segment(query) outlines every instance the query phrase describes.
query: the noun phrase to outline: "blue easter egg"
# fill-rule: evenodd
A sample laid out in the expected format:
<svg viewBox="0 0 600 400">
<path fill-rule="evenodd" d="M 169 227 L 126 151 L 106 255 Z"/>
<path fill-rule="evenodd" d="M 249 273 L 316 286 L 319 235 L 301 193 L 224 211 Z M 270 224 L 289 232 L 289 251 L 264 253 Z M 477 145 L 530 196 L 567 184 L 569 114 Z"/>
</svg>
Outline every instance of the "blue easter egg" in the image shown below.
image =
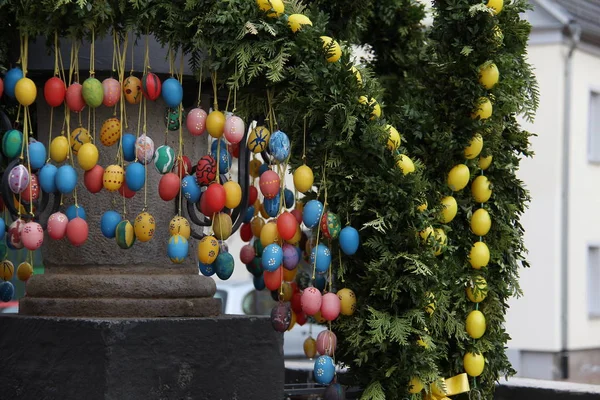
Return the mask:
<svg viewBox="0 0 600 400">
<path fill-rule="evenodd" d="M 83 207 L 79 206 L 78 207 L 73 204 L 73 205 L 69 206 L 66 211 L 65 213 L 69 221 L 77 217 L 81 218 L 86 221 L 86 215 L 85 211 Z"/>
<path fill-rule="evenodd" d="M 316 288 L 321 291 L 322 291 L 325 289 L 327 282 L 326 276 L 318 274 L 313 282 L 315 288 Z"/>
<path fill-rule="evenodd" d="M 266 213 L 271 217 L 275 217 L 277 216 L 279 212 L 280 200 L 280 193 L 278 192 L 274 198 L 270 199 L 264 199 L 264 208 Z"/>
<path fill-rule="evenodd" d="M 320 220 L 323 210 L 323 205 L 320 201 L 316 200 L 311 200 L 303 207 L 303 221 L 306 227 L 311 228 L 316 227 Z"/>
<path fill-rule="evenodd" d="M 359 234 L 357 230 L 351 226 L 347 226 L 340 231 L 339 238 L 339 242 L 341 250 L 347 255 L 351 255 L 355 254 L 359 246 Z"/>
<path fill-rule="evenodd" d="M 327 272 L 331 263 L 332 256 L 330 249 L 325 245 L 320 243 L 311 250 L 310 261 L 312 266 L 316 263 L 316 272 L 321 274 Z"/>
<path fill-rule="evenodd" d="M 216 160 L 218 157 L 219 167 L 219 173 L 227 173 L 231 166 L 231 155 L 227 149 L 227 145 L 225 141 L 221 139 L 219 141 L 215 140 L 211 145 L 211 154 Z M 216 156 L 218 150 L 219 152 L 219 157 Z M 220 149 L 218 145 L 220 141 Z"/>
<path fill-rule="evenodd" d="M 6 231 L 6 226 L 5 222 L 3 218 L 0 218 L 0 240 L 4 238 Z"/>
<path fill-rule="evenodd" d="M 182 100 L 183 96 L 183 90 L 182 86 L 178 80 L 174 78 L 170 78 L 163 81 L 161 93 L 164 100 L 168 107 L 174 108 L 178 107 Z"/>
<path fill-rule="evenodd" d="M 47 155 L 46 149 L 43 143 L 38 141 L 35 141 L 29 145 L 28 151 L 30 163 L 33 170 L 37 170 L 43 167 L 46 161 Z"/>
<path fill-rule="evenodd" d="M 11 98 L 15 99 L 15 88 L 17 83 L 23 76 L 23 72 L 20 68 L 16 67 L 9 70 L 6 74 L 4 80 L 5 89 L 5 93 Z"/>
<path fill-rule="evenodd" d="M 270 169 L 269 165 L 265 163 L 264 163 L 260 165 L 259 170 L 259 176 Z"/>
<path fill-rule="evenodd" d="M 294 194 L 291 190 L 286 188 L 285 190 L 284 188 L 284 197 L 285 207 L 288 208 L 288 209 L 293 207 L 295 202 L 295 198 Z"/>
<path fill-rule="evenodd" d="M 288 137 L 284 132 L 278 130 L 272 134 L 269 141 L 269 150 L 271 154 L 277 161 L 282 162 L 286 160 L 289 156 L 290 152 L 290 141 Z"/>
<path fill-rule="evenodd" d="M 261 263 L 264 271 L 273 272 L 277 270 L 281 265 L 283 261 L 283 251 L 281 247 L 277 244 L 273 243 L 265 247 L 262 254 L 262 259 Z"/>
<path fill-rule="evenodd" d="M 8 302 L 12 300 L 14 293 L 14 287 L 12 283 L 8 281 L 5 281 L 0 284 L 0 300 L 4 302 Z"/>
<path fill-rule="evenodd" d="M 211 154 L 215 154 L 219 148 L 219 144 L 220 146 L 220 151 L 224 150 L 223 149 L 227 150 L 227 144 L 224 139 L 220 139 L 218 140 L 214 140 L 211 144 Z"/>
<path fill-rule="evenodd" d="M 135 146 L 136 140 L 136 136 L 130 133 L 125 133 L 122 137 L 122 142 L 123 154 L 125 161 L 131 162 L 135 160 L 136 156 L 136 151 Z"/>
<path fill-rule="evenodd" d="M 201 262 L 198 262 L 198 265 L 200 273 L 205 276 L 210 276 L 214 275 L 216 271 L 214 263 L 212 264 L 205 264 Z"/>
<path fill-rule="evenodd" d="M 76 186 L 77 182 L 77 174 L 75 170 L 72 166 L 68 165 L 64 165 L 57 169 L 55 180 L 56 187 L 60 193 L 64 194 L 68 194 L 72 193 Z"/>
<path fill-rule="evenodd" d="M 38 175 L 39 184 L 42 190 L 47 193 L 53 193 L 57 191 L 55 180 L 57 172 L 57 167 L 51 164 L 45 164 L 41 169 Z"/>
<path fill-rule="evenodd" d="M 229 253 L 219 253 L 214 264 L 215 264 L 215 268 L 217 276 L 222 280 L 226 280 L 230 278 L 233 273 L 235 264 L 234 257 Z"/>
<path fill-rule="evenodd" d="M 102 214 L 100 225 L 102 234 L 107 238 L 115 238 L 117 225 L 122 221 L 121 215 L 117 212 L 113 210 L 109 210 Z"/>
<path fill-rule="evenodd" d="M 289 270 L 293 270 L 298 264 L 300 259 L 300 253 L 298 252 L 298 248 L 290 244 L 286 243 L 282 246 L 283 254 L 283 267 Z"/>
<path fill-rule="evenodd" d="M 138 162 L 134 162 L 129 164 L 126 168 L 125 175 L 125 181 L 129 189 L 135 192 L 141 190 L 144 186 L 146 178 L 146 173 L 144 165 Z"/>
<path fill-rule="evenodd" d="M 246 211 L 243 222 L 246 223 L 250 223 L 254 215 L 255 210 L 254 206 L 249 206 Z"/>
<path fill-rule="evenodd" d="M 253 276 L 253 282 L 254 286 L 257 291 L 261 291 L 265 289 L 266 286 L 264 281 L 264 277 L 262 274 L 258 276 Z"/>
<path fill-rule="evenodd" d="M 189 247 L 187 239 L 183 236 L 179 235 L 174 235 L 169 238 L 167 249 L 167 253 L 172 262 L 177 263 L 182 263 L 188 255 Z"/>
<path fill-rule="evenodd" d="M 316 382 L 320 384 L 327 385 L 331 383 L 335 375 L 335 366 L 332 357 L 325 355 L 319 357 L 315 360 L 314 369 L 314 377 Z"/>
<path fill-rule="evenodd" d="M 181 183 L 182 193 L 187 200 L 192 203 L 196 203 L 200 200 L 201 194 L 201 189 L 196 179 L 195 175 L 189 175 L 184 177 Z"/>
</svg>

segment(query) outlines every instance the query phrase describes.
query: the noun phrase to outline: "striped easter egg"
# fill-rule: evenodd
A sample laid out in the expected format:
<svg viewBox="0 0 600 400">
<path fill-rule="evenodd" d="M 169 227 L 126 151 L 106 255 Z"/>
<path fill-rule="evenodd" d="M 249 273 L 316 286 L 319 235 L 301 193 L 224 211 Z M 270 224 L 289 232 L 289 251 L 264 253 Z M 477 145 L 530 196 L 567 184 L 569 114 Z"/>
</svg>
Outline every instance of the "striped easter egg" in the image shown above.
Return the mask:
<svg viewBox="0 0 600 400">
<path fill-rule="evenodd" d="M 125 220 L 120 222 L 117 226 L 115 233 L 118 246 L 123 249 L 128 249 L 132 247 L 135 242 L 136 237 L 134 232 L 134 228 L 128 220 Z"/>
<path fill-rule="evenodd" d="M 145 97 L 150 100 L 153 101 L 157 100 L 161 93 L 161 82 L 157 75 L 151 72 L 143 76 L 142 81 L 142 92 Z"/>
<path fill-rule="evenodd" d="M 170 146 L 166 145 L 162 145 L 156 149 L 154 156 L 154 164 L 156 168 L 159 173 L 164 174 L 172 170 L 175 160 L 175 152 Z"/>
</svg>

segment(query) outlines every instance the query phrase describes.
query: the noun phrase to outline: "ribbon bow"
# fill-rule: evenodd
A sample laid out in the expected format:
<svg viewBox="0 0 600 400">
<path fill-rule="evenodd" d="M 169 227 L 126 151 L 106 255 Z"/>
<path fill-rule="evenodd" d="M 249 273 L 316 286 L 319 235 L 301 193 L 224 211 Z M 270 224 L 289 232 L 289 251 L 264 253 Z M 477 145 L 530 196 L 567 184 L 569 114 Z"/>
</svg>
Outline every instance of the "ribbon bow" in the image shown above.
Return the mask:
<svg viewBox="0 0 600 400">
<path fill-rule="evenodd" d="M 439 383 L 431 383 L 431 394 L 425 397 L 426 400 L 451 400 L 447 397 L 470 391 L 470 386 L 468 381 L 468 377 L 466 373 L 463 373 L 444 380 L 440 379 Z"/>
</svg>

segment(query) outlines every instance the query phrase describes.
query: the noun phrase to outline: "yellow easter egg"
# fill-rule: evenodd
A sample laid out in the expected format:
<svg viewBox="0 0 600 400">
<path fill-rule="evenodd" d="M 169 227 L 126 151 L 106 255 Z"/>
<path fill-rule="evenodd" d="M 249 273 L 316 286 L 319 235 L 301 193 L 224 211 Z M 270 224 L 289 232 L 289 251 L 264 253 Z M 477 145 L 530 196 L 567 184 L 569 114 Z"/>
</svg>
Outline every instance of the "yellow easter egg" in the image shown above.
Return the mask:
<svg viewBox="0 0 600 400">
<path fill-rule="evenodd" d="M 485 176 L 481 175 L 474 179 L 471 185 L 472 196 L 473 196 L 475 202 L 480 203 L 485 203 L 490 199 L 492 192 L 488 178 Z"/>
<path fill-rule="evenodd" d="M 483 336 L 486 330 L 486 322 L 485 317 L 481 311 L 477 310 L 473 310 L 468 314 L 466 321 L 466 329 L 467 333 L 470 337 L 474 339 L 478 339 Z"/>
<path fill-rule="evenodd" d="M 298 244 L 300 242 L 301 238 L 302 231 L 301 230 L 300 225 L 297 225 L 295 234 L 294 235 L 291 239 L 287 240 L 286 239 L 286 243 L 294 245 Z"/>
<path fill-rule="evenodd" d="M 125 80 L 123 87 L 124 96 L 127 102 L 131 104 L 139 104 L 142 99 L 142 85 L 140 79 L 130 74 Z"/>
<path fill-rule="evenodd" d="M 425 297 L 429 302 L 425 307 L 425 311 L 431 316 L 434 312 L 436 307 L 435 304 L 435 297 L 434 293 L 430 292 L 425 292 Z"/>
<path fill-rule="evenodd" d="M 23 262 L 18 266 L 17 271 L 17 278 L 22 281 L 27 281 L 33 274 L 33 268 L 31 264 L 27 262 Z"/>
<path fill-rule="evenodd" d="M 248 137 L 247 148 L 254 153 L 259 153 L 267 149 L 269 143 L 270 137 L 270 131 L 266 127 L 262 126 L 258 126 L 252 130 Z"/>
<path fill-rule="evenodd" d="M 101 143 L 105 146 L 112 146 L 120 140 L 122 132 L 122 128 L 121 123 L 118 118 L 109 118 L 102 124 L 100 137 Z"/>
<path fill-rule="evenodd" d="M 431 226 L 429 226 L 427 227 L 418 233 L 423 241 L 427 241 L 427 240 L 433 232 L 433 227 Z"/>
<path fill-rule="evenodd" d="M 34 103 L 37 95 L 37 89 L 35 84 L 30 78 L 24 77 L 17 81 L 14 90 L 15 96 L 18 102 L 25 107 L 29 106 Z"/>
<path fill-rule="evenodd" d="M 305 165 L 302 165 L 295 170 L 293 174 L 293 178 L 295 189 L 302 193 L 308 192 L 312 188 L 314 181 L 314 176 L 311 168 Z"/>
<path fill-rule="evenodd" d="M 265 247 L 271 244 L 280 242 L 280 239 L 278 231 L 276 222 L 269 222 L 263 226 L 260 234 L 260 238 L 261 244 Z"/>
<path fill-rule="evenodd" d="M 286 269 L 288 268 L 283 268 L 283 280 L 286 282 L 290 282 L 294 281 L 298 271 L 298 267 L 296 267 L 291 270 Z"/>
<path fill-rule="evenodd" d="M 457 213 L 457 204 L 456 199 L 452 196 L 446 196 L 441 201 L 442 206 L 441 217 L 441 223 L 450 223 L 455 217 Z"/>
<path fill-rule="evenodd" d="M 323 47 L 327 54 L 327 62 L 336 62 L 341 58 L 342 52 L 341 48 L 337 41 L 333 40 L 330 36 L 320 36 L 323 43 Z"/>
<path fill-rule="evenodd" d="M 204 236 L 200 241 L 198 245 L 198 258 L 201 263 L 206 264 L 212 264 L 216 259 L 218 255 L 219 249 L 218 243 L 217 239 L 213 236 Z"/>
<path fill-rule="evenodd" d="M 487 7 L 491 8 L 494 14 L 498 14 L 502 11 L 504 3 L 504 0 L 488 0 L 487 4 Z"/>
<path fill-rule="evenodd" d="M 480 354 L 470 353 L 466 353 L 463 359 L 464 368 L 466 373 L 470 376 L 475 377 L 479 376 L 483 371 L 485 363 L 485 358 Z"/>
<path fill-rule="evenodd" d="M 387 146 L 388 150 L 393 151 L 397 149 L 400 145 L 401 141 L 401 137 L 398 131 L 392 126 L 388 124 L 385 128 L 389 133 L 388 141 L 387 142 Z"/>
<path fill-rule="evenodd" d="M 402 172 L 405 175 L 409 175 L 407 174 L 412 173 L 415 171 L 415 167 L 413 162 L 408 156 L 404 155 L 400 155 L 397 160 L 396 165 Z"/>
<path fill-rule="evenodd" d="M 294 33 L 298 31 L 303 28 L 301 27 L 304 25 L 308 25 L 312 26 L 312 22 L 309 18 L 304 15 L 300 14 L 293 14 L 288 17 L 288 24 L 290 28 Z"/>
<path fill-rule="evenodd" d="M 84 128 L 78 127 L 71 132 L 71 138 L 70 143 L 73 154 L 77 155 L 79 150 L 83 145 L 87 143 L 91 143 L 91 137 L 88 131 Z"/>
<path fill-rule="evenodd" d="M 438 256 L 443 252 L 447 243 L 447 237 L 445 233 L 441 228 L 437 228 L 434 232 L 435 243 L 434 248 L 434 253 L 437 257 Z"/>
<path fill-rule="evenodd" d="M 186 239 L 189 239 L 191 234 L 191 227 L 189 221 L 184 217 L 180 216 L 176 216 L 171 219 L 169 226 L 169 230 L 170 236 L 180 235 Z"/>
<path fill-rule="evenodd" d="M 251 221 L 251 229 L 254 236 L 258 238 L 261 236 L 261 232 L 264 226 L 264 220 L 261 218 L 257 216 L 258 217 L 254 217 Z"/>
<path fill-rule="evenodd" d="M 53 139 L 50 145 L 50 156 L 53 161 L 60 163 L 66 160 L 69 153 L 69 143 L 68 139 L 64 136 L 58 136 Z"/>
<path fill-rule="evenodd" d="M 80 148 L 77 155 L 78 163 L 83 170 L 86 171 L 90 170 L 97 164 L 99 157 L 99 153 L 97 148 L 94 144 L 90 143 L 84 143 Z"/>
<path fill-rule="evenodd" d="M 362 87 L 363 85 L 362 76 L 360 72 L 356 67 L 352 66 L 350 70 L 355 76 L 359 87 Z"/>
<path fill-rule="evenodd" d="M 481 276 L 476 276 L 472 281 L 470 285 L 466 289 L 466 294 L 469 300 L 474 303 L 479 303 L 483 301 L 487 296 L 488 290 L 487 281 Z"/>
<path fill-rule="evenodd" d="M 225 206 L 230 209 L 236 208 L 241 202 L 242 195 L 242 191 L 240 186 L 237 182 L 233 181 L 229 181 L 223 184 L 223 189 L 224 187 L 226 195 L 225 202 Z"/>
<path fill-rule="evenodd" d="M 483 242 L 475 242 L 472 247 L 469 254 L 469 261 L 472 267 L 478 270 L 482 268 L 487 266 L 490 260 L 490 254 L 488 246 Z"/>
<path fill-rule="evenodd" d="M 9 281 L 13 278 L 14 272 L 14 267 L 13 263 L 9 260 L 3 260 L 0 264 L 0 279 L 4 280 L 5 281 Z"/>
<path fill-rule="evenodd" d="M 266 211 L 263 203 L 259 203 L 259 211 L 261 216 L 265 219 L 269 219 L 270 217 L 270 216 Z"/>
<path fill-rule="evenodd" d="M 134 230 L 136 238 L 141 242 L 146 242 L 152 239 L 155 232 L 156 225 L 155 218 L 147 212 L 142 212 L 135 218 L 134 225 Z"/>
<path fill-rule="evenodd" d="M 212 228 L 213 226 L 214 235 L 217 239 L 221 240 L 225 240 L 229 238 L 232 232 L 232 221 L 230 215 L 222 212 L 215 215 L 213 221 Z"/>
<path fill-rule="evenodd" d="M 424 212 L 426 209 L 427 211 L 428 205 L 426 201 L 424 203 L 420 204 L 417 208 L 418 211 L 420 212 Z"/>
<path fill-rule="evenodd" d="M 122 167 L 118 165 L 109 165 L 105 170 L 103 176 L 103 187 L 109 191 L 113 192 L 118 191 L 121 187 L 123 183 L 124 179 L 124 171 Z"/>
<path fill-rule="evenodd" d="M 475 235 L 481 236 L 485 236 L 489 231 L 491 227 L 491 218 L 487 210 L 483 209 L 484 208 L 479 208 L 472 214 L 470 222 L 470 226 L 472 231 Z"/>
<path fill-rule="evenodd" d="M 322 315 L 320 309 L 313 317 L 317 323 L 322 324 L 327 322 L 327 321 Z"/>
<path fill-rule="evenodd" d="M 472 159 L 478 156 L 482 150 L 483 146 L 483 139 L 481 135 L 480 134 L 476 134 L 471 140 L 469 144 L 465 149 L 464 152 L 465 158 L 470 159 Z"/>
<path fill-rule="evenodd" d="M 447 181 L 449 188 L 453 191 L 459 191 L 463 189 L 468 184 L 470 177 L 470 172 L 468 167 L 464 164 L 458 164 L 452 168 L 448 174 Z"/>
<path fill-rule="evenodd" d="M 297 321 L 297 317 L 295 312 L 292 309 L 290 313 L 291 315 L 290 323 L 287 329 L 287 331 L 291 331 L 294 327 Z"/>
<path fill-rule="evenodd" d="M 416 377 L 412 377 L 409 383 L 409 393 L 413 394 L 420 393 L 423 389 L 424 387 L 420 379 Z"/>
<path fill-rule="evenodd" d="M 226 120 L 225 116 L 222 112 L 218 111 L 213 111 L 208 114 L 206 121 L 206 129 L 209 135 L 215 138 L 219 138 L 223 135 L 224 131 L 224 127 Z"/>
<path fill-rule="evenodd" d="M 357 301 L 355 293 L 351 289 L 343 288 L 337 292 L 337 295 L 340 300 L 341 304 L 340 313 L 343 315 L 349 316 L 353 315 L 356 309 L 356 301 Z"/>
<path fill-rule="evenodd" d="M 267 16 L 272 17 L 278 17 L 284 13 L 284 4 L 282 0 L 256 0 L 257 4 L 261 10 L 267 12 Z"/>
<path fill-rule="evenodd" d="M 359 103 L 366 105 L 368 104 L 372 108 L 371 115 L 371 120 L 377 119 L 377 118 L 381 117 L 381 108 L 376 99 L 372 98 L 369 101 L 366 96 L 360 96 L 359 99 Z"/>
<path fill-rule="evenodd" d="M 252 178 L 258 178 L 260 173 L 259 171 L 262 164 L 258 159 L 254 159 L 250 161 L 249 166 L 249 173 Z"/>
<path fill-rule="evenodd" d="M 293 293 L 293 289 L 289 282 L 284 280 L 284 281 L 281 286 L 281 290 L 283 293 L 283 300 L 286 301 L 290 301 L 292 297 Z"/>
<path fill-rule="evenodd" d="M 303 349 L 306 357 L 310 359 L 313 359 L 316 355 L 317 354 L 316 341 L 314 338 L 310 337 L 304 341 L 303 345 Z"/>
<path fill-rule="evenodd" d="M 486 157 L 480 156 L 479 159 L 479 166 L 482 170 L 486 170 L 491 165 L 493 157 L 491 156 L 493 155 L 489 155 Z"/>
<path fill-rule="evenodd" d="M 499 71 L 495 63 L 486 63 L 479 68 L 479 83 L 487 89 L 492 89 L 496 85 L 499 80 Z"/>
<path fill-rule="evenodd" d="M 480 118 L 478 119 L 484 120 L 488 118 L 492 115 L 493 107 L 491 101 L 486 97 L 480 97 L 475 105 L 474 109 L 471 114 L 471 118 L 474 119 Z"/>
</svg>

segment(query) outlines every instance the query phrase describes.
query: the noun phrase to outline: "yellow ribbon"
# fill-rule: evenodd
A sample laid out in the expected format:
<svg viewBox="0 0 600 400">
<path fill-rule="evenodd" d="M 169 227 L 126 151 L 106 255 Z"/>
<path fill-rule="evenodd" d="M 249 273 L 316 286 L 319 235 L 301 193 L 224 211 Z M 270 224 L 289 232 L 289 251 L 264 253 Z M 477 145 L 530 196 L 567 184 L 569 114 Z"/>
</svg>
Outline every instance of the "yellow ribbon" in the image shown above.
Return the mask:
<svg viewBox="0 0 600 400">
<path fill-rule="evenodd" d="M 470 391 L 470 387 L 467 374 L 463 373 L 444 380 L 440 379 L 439 383 L 432 383 L 430 387 L 431 389 L 431 394 L 425 397 L 426 400 L 451 400 L 447 397 Z"/>
</svg>

